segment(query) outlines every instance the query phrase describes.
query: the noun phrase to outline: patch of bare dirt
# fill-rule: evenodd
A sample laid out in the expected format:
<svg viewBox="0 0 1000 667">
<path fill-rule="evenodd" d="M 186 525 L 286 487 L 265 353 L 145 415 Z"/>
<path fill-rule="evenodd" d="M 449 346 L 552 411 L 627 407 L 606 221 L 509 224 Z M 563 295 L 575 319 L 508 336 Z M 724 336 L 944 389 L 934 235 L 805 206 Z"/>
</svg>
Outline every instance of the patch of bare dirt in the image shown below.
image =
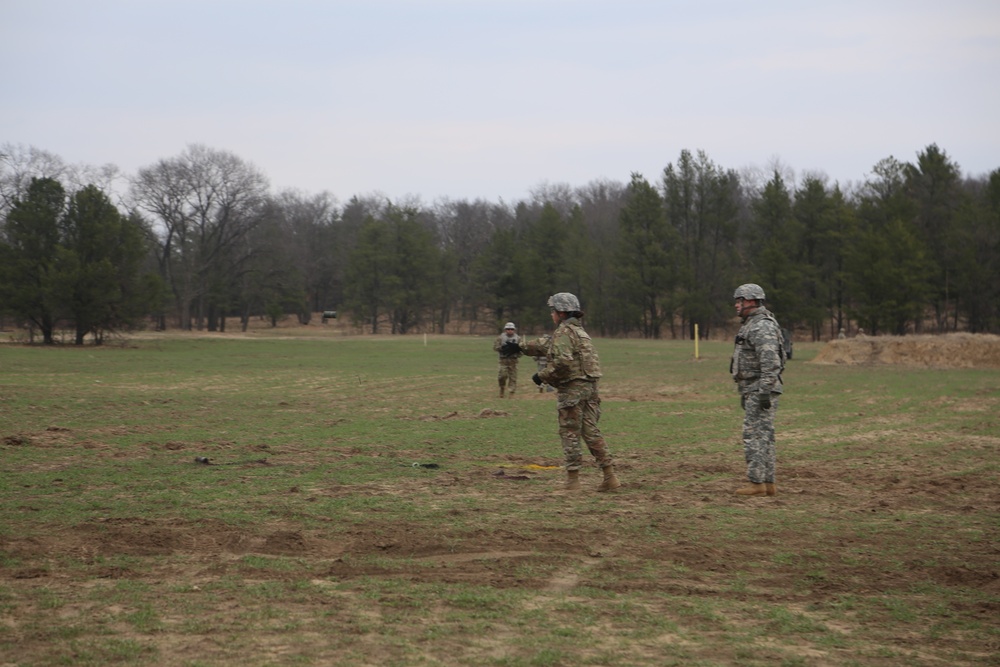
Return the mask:
<svg viewBox="0 0 1000 667">
<path fill-rule="evenodd" d="M 873 365 L 899 365 L 930 368 L 1000 368 L 1000 336 L 985 334 L 954 333 L 943 335 L 885 336 L 832 340 L 823 347 L 812 362 L 822 364 Z"/>
<path fill-rule="evenodd" d="M 314 576 L 347 579 L 382 575 L 422 582 L 475 582 L 502 588 L 526 586 L 562 591 L 570 580 L 614 592 L 655 589 L 674 594 L 750 595 L 733 590 L 727 578 L 736 562 L 772 560 L 775 553 L 807 554 L 823 567 L 826 578 L 803 590 L 801 567 L 775 568 L 753 586 L 753 594 L 800 600 L 822 600 L 837 592 L 899 588 L 931 581 L 942 586 L 967 586 L 1000 593 L 1000 571 L 993 543 L 973 540 L 964 545 L 961 559 L 948 561 L 938 549 L 929 549 L 926 534 L 910 533 L 905 525 L 881 535 L 843 535 L 829 544 L 808 533 L 781 530 L 781 518 L 785 513 L 843 517 L 855 514 L 907 515 L 930 511 L 968 521 L 1000 512 L 1000 491 L 993 476 L 925 469 L 919 461 L 877 461 L 844 479 L 837 465 L 783 466 L 778 496 L 747 501 L 731 494 L 743 468 L 737 460 L 701 461 L 643 461 L 636 456 L 621 458 L 618 466 L 626 486 L 599 508 L 589 506 L 589 494 L 564 494 L 558 461 L 541 458 L 514 460 L 508 456 L 470 471 L 418 470 L 411 479 L 296 489 L 307 503 L 317 498 L 397 496 L 404 500 L 429 492 L 475 497 L 502 493 L 510 507 L 531 507 L 555 517 L 565 512 L 594 513 L 595 522 L 561 527 L 558 521 L 546 521 L 543 529 L 517 520 L 502 528 L 475 528 L 476 505 L 451 511 L 455 523 L 411 524 L 380 520 L 376 513 L 361 519 L 341 516 L 336 526 L 311 530 L 287 521 L 241 528 L 215 520 L 154 519 L 119 517 L 97 518 L 40 535 L 0 538 L 0 551 L 25 565 L 0 569 L 0 579 L 36 579 L 50 576 L 44 563 L 65 555 L 94 563 L 93 576 L 113 578 L 129 574 L 106 569 L 109 556 L 172 557 L 217 575 L 241 567 L 235 561 L 248 554 L 297 557 L 313 563 Z M 755 542 L 730 543 L 725 536 L 706 535 L 699 530 L 697 508 L 716 509 L 720 506 L 755 507 L 772 527 Z M 877 554 L 888 538 L 898 552 L 913 554 L 910 567 L 887 569 Z M 676 574 L 652 581 L 629 576 L 628 570 L 643 562 Z M 633 540 L 626 535 L 638 523 L 649 526 L 646 540 Z M 598 471 L 585 471 L 586 485 L 597 485 Z M 718 478 L 691 484 L 707 474 Z"/>
</svg>

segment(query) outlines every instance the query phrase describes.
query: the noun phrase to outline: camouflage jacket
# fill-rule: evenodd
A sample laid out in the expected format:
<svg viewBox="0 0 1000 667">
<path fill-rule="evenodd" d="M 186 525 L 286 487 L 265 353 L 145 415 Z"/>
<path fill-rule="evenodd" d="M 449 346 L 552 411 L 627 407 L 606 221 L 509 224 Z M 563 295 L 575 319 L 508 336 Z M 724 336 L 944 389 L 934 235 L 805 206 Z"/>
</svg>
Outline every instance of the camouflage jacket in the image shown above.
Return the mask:
<svg viewBox="0 0 1000 667">
<path fill-rule="evenodd" d="M 545 353 L 547 363 L 545 369 L 537 373 L 544 383 L 560 389 L 576 381 L 595 382 L 602 376 L 599 358 L 589 335 L 582 327 L 579 318 L 569 318 L 561 323 L 547 342 Z M 528 355 L 533 346 L 543 339 L 528 344 Z"/>
<path fill-rule="evenodd" d="M 500 359 L 516 359 L 523 355 L 521 351 L 512 354 L 508 354 L 503 351 L 502 346 L 509 341 L 520 345 L 521 339 L 517 334 L 509 337 L 506 333 L 502 333 L 494 340 L 493 348 L 498 354 Z"/>
<path fill-rule="evenodd" d="M 546 362 L 550 342 L 552 338 L 552 334 L 546 334 L 538 338 L 528 341 L 522 339 L 520 346 L 523 353 L 528 356 L 535 357 L 538 362 Z"/>
<path fill-rule="evenodd" d="M 762 394 L 783 392 L 781 374 L 784 368 L 785 354 L 781 329 L 773 314 L 762 306 L 745 319 L 736 337 L 734 350 L 730 368 L 732 376 L 742 394 L 757 392 Z"/>
</svg>

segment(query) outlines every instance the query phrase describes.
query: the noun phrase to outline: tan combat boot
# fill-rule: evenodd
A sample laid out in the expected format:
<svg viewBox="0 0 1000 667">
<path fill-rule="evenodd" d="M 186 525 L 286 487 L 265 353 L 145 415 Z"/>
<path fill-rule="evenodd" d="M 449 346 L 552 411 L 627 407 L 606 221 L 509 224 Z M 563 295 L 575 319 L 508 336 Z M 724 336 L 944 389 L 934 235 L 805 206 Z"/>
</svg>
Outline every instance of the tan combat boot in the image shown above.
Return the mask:
<svg viewBox="0 0 1000 667">
<path fill-rule="evenodd" d="M 771 496 L 776 496 L 776 485 L 773 483 L 765 483 L 766 491 L 766 495 Z"/>
<path fill-rule="evenodd" d="M 564 488 L 567 490 L 579 490 L 581 487 L 579 477 L 579 470 L 569 470 L 567 473 L 567 477 Z"/>
<path fill-rule="evenodd" d="M 604 478 L 598 488 L 598 492 L 606 492 L 613 491 L 621 486 L 621 484 L 616 475 L 614 470 L 614 466 L 608 466 L 603 469 Z"/>
<path fill-rule="evenodd" d="M 738 489 L 735 493 L 739 495 L 752 496 L 763 496 L 767 495 L 766 483 L 751 483 L 750 486 Z"/>
</svg>

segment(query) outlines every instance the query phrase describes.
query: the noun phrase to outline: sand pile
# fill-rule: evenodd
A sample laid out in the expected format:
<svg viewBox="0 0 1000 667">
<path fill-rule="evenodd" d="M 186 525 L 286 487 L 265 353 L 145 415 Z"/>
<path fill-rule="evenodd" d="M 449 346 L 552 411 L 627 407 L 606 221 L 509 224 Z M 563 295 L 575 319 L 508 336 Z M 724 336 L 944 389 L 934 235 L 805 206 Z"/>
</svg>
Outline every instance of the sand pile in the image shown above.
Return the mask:
<svg viewBox="0 0 1000 667">
<path fill-rule="evenodd" d="M 886 336 L 833 340 L 820 350 L 812 362 L 824 364 L 879 365 L 901 365 L 925 367 L 964 368 L 1000 368 L 1000 335 L 955 333 L 942 335 Z"/>
</svg>

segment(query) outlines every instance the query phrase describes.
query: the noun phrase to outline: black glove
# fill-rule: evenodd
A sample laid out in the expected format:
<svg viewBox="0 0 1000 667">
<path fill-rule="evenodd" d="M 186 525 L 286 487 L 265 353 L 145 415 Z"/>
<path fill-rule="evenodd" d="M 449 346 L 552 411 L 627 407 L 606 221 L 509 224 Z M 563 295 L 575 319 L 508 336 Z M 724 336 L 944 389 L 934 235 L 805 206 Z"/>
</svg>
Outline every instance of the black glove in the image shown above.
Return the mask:
<svg viewBox="0 0 1000 667">
<path fill-rule="evenodd" d="M 501 350 L 504 354 L 509 356 L 517 354 L 520 350 L 519 344 L 515 342 L 509 341 L 511 342 L 506 342 L 502 345 Z"/>
<path fill-rule="evenodd" d="M 532 377 L 532 380 L 536 385 L 541 386 L 543 383 L 538 373 L 534 373 Z"/>
<path fill-rule="evenodd" d="M 759 405 L 762 410 L 769 410 L 771 407 L 771 397 L 769 393 L 767 394 L 761 394 L 759 398 Z"/>
</svg>

